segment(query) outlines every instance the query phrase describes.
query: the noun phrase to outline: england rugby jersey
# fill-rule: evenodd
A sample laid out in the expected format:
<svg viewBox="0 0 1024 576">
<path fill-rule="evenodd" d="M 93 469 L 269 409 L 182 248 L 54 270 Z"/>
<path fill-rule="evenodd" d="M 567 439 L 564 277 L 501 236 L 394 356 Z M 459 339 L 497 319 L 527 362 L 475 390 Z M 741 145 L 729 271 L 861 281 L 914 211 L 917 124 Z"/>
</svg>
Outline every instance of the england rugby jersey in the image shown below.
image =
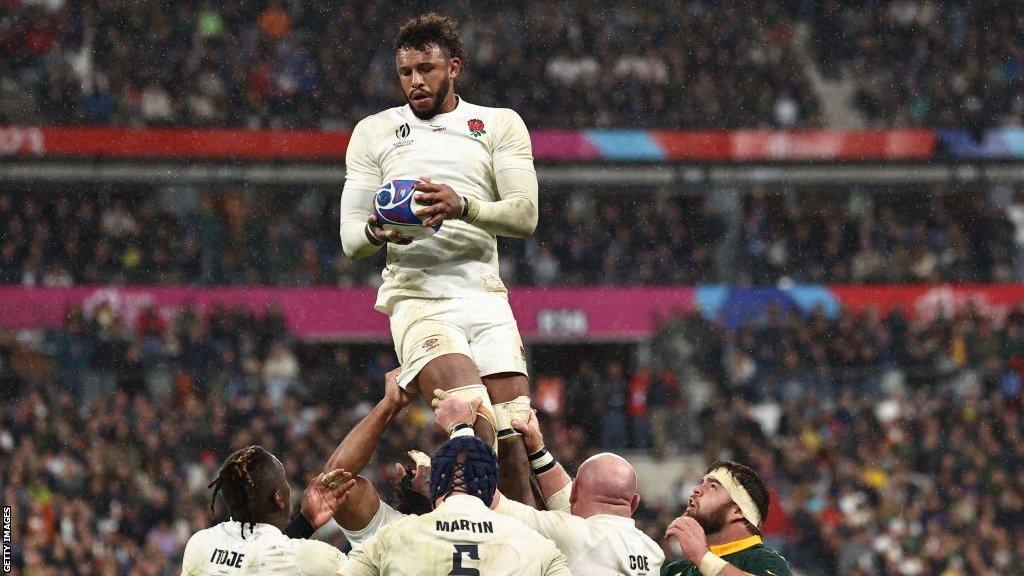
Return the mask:
<svg viewBox="0 0 1024 576">
<path fill-rule="evenodd" d="M 182 564 L 182 576 L 207 576 L 262 575 L 329 576 L 335 574 L 345 560 L 344 554 L 335 547 L 320 541 L 288 538 L 277 528 L 269 524 L 257 523 L 253 531 L 249 529 L 251 525 L 246 524 L 243 539 L 241 522 L 228 521 L 195 533 L 187 543 Z"/>
<path fill-rule="evenodd" d="M 370 217 L 374 193 L 382 183 L 396 179 L 430 177 L 433 182 L 450 185 L 457 194 L 489 202 L 500 200 L 495 175 L 504 170 L 526 170 L 535 179 L 531 143 L 525 124 L 514 110 L 479 106 L 459 99 L 453 111 L 423 121 L 415 116 L 408 105 L 392 108 L 366 118 L 355 127 L 346 154 L 346 179 L 342 200 L 342 224 L 361 225 Z M 496 237 L 476 226 L 459 220 L 445 220 L 435 236 L 404 246 L 388 243 L 386 265 L 376 304 L 379 310 L 388 312 L 395 299 L 406 297 L 438 299 L 461 297 L 484 293 L 508 294 L 499 276 Z"/>
<path fill-rule="evenodd" d="M 569 569 L 575 574 L 594 576 L 626 575 L 631 576 L 658 576 L 664 561 L 664 554 L 660 546 L 635 526 L 633 518 L 602 514 L 583 518 L 561 511 L 540 511 L 502 496 L 495 510 L 519 520 L 552 540 L 565 555 Z"/>
<path fill-rule="evenodd" d="M 444 576 L 453 574 L 499 576 L 570 576 L 564 556 L 552 542 L 513 518 L 498 514 L 491 510 L 478 498 L 462 494 L 452 494 L 431 513 L 419 516 L 409 516 L 385 526 L 359 548 L 352 551 L 339 573 L 344 576 Z"/>
</svg>

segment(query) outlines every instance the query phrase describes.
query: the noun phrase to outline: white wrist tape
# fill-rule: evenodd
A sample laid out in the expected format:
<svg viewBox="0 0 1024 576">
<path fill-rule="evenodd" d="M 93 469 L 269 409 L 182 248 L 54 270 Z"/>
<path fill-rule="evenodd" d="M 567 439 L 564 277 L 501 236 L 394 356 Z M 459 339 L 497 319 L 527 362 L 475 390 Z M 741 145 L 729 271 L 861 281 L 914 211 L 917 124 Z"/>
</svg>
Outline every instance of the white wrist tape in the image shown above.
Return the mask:
<svg viewBox="0 0 1024 576">
<path fill-rule="evenodd" d="M 729 564 L 726 561 L 709 551 L 708 550 L 701 559 L 698 568 L 699 572 L 704 576 L 717 576 Z"/>
<path fill-rule="evenodd" d="M 453 395 L 462 400 L 469 402 L 478 397 L 482 402 L 476 411 L 476 415 L 483 418 L 497 431 L 497 426 L 494 407 L 491 404 L 490 400 L 486 387 L 482 384 L 472 384 L 446 390 L 442 396 Z M 472 421 L 466 423 L 473 425 Z"/>
<path fill-rule="evenodd" d="M 540 450 L 528 456 L 531 467 L 536 474 L 541 474 L 551 469 L 555 466 L 555 460 L 552 454 L 544 448 L 541 448 Z"/>
<path fill-rule="evenodd" d="M 531 415 L 531 405 L 529 396 L 520 396 L 510 401 L 494 404 L 494 411 L 496 419 L 498 439 L 502 439 L 521 434 L 513 428 L 511 423 L 514 419 L 526 423 Z"/>
<path fill-rule="evenodd" d="M 545 500 L 546 509 L 554 511 L 557 510 L 567 512 L 571 512 L 571 504 L 570 499 L 573 483 L 569 481 L 562 489 L 555 493 Z"/>
</svg>

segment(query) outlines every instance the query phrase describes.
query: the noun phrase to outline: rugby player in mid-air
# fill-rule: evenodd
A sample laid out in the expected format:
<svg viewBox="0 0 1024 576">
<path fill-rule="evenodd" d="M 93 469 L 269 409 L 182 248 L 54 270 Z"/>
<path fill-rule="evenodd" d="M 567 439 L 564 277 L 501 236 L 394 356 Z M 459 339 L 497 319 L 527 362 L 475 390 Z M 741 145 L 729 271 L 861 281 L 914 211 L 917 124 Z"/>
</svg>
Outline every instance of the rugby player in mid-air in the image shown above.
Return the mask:
<svg viewBox="0 0 1024 576">
<path fill-rule="evenodd" d="M 430 493 L 435 509 L 427 514 L 407 516 L 382 528 L 358 548 L 353 549 L 339 572 L 339 576 L 482 576 L 571 576 L 564 556 L 553 543 L 516 519 L 496 513 L 490 507 L 498 482 L 498 463 L 492 448 L 474 435 L 453 437 L 437 450 L 431 461 Z"/>
<path fill-rule="evenodd" d="M 305 539 L 332 517 L 338 507 L 346 501 L 349 491 L 355 483 L 348 472 L 340 470 L 318 475 L 304 494 L 301 510 L 288 521 L 291 510 L 291 492 L 283 466 L 277 458 L 259 446 L 249 446 L 230 455 L 221 467 L 217 477 L 209 486 L 213 488 L 212 511 L 219 493 L 229 508 L 230 520 L 197 532 L 187 542 L 182 563 L 182 576 L 201 576 L 225 574 L 252 575 L 282 575 L 317 576 L 334 574 L 346 557 L 338 549 L 323 542 Z"/>
<path fill-rule="evenodd" d="M 495 511 L 515 518 L 552 540 L 565 555 L 569 569 L 575 574 L 646 576 L 657 576 L 665 559 L 661 547 L 636 526 L 632 517 L 640 502 L 635 470 L 625 459 L 610 453 L 597 454 L 580 465 L 575 482 L 546 450 L 536 415 L 531 413 L 526 422 L 516 420 L 512 423 L 523 435 L 547 510 L 541 511 L 512 500 L 499 493 L 495 495 L 493 507 Z M 476 399 L 469 401 L 450 394 L 434 402 L 438 425 L 446 431 L 469 423 L 476 419 Z"/>
<path fill-rule="evenodd" d="M 364 118 L 354 129 L 346 154 L 346 180 L 341 201 L 340 236 L 345 253 L 352 258 L 366 258 L 386 246 L 387 260 L 375 307 L 390 317 L 391 330 L 402 371 L 400 383 L 429 398 L 434 389 L 454 390 L 469 397 L 483 397 L 476 434 L 496 447 L 501 458 L 502 490 L 522 502 L 533 503 L 525 446 L 509 424 L 513 417 L 524 418 L 530 407 L 525 352 L 498 268 L 497 236 L 528 237 L 535 229 L 538 217 L 538 187 L 529 134 L 520 116 L 512 110 L 486 107 L 466 102 L 455 93 L 455 82 L 467 59 L 454 20 L 432 13 L 412 19 L 400 29 L 395 44 L 398 79 L 408 103 Z M 427 206 L 418 213 L 428 227 L 444 221 L 436 235 L 414 242 L 394 231 L 384 230 L 371 214 L 374 194 L 383 182 L 419 176 L 416 199 Z"/>
</svg>

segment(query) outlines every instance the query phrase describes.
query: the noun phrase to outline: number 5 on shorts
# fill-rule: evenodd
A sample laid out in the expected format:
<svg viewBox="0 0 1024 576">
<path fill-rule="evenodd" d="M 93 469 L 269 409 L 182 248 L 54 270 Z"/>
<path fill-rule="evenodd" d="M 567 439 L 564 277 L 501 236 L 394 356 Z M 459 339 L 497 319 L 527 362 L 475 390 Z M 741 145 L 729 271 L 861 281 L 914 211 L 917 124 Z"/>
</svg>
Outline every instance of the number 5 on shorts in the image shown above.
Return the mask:
<svg viewBox="0 0 1024 576">
<path fill-rule="evenodd" d="M 479 560 L 478 548 L 478 544 L 454 544 L 455 550 L 453 554 L 453 565 L 452 569 L 447 576 L 480 576 L 479 570 L 474 568 L 463 567 L 462 564 L 464 554 L 470 559 Z"/>
</svg>

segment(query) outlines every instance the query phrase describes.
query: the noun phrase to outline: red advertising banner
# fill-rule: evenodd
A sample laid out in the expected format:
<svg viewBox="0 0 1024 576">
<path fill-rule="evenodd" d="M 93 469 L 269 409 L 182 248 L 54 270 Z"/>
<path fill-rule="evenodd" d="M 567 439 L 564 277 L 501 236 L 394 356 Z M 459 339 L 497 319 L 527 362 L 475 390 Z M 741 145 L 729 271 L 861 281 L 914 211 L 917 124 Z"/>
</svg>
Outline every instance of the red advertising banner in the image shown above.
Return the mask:
<svg viewBox="0 0 1024 576">
<path fill-rule="evenodd" d="M 873 308 L 883 316 L 896 308 L 910 316 L 921 317 L 932 317 L 936 315 L 951 317 L 960 312 L 972 309 L 987 317 L 1002 319 L 1014 307 L 1024 306 L 1024 285 L 950 285 L 928 286 L 829 286 L 828 290 L 844 308 L 861 311 Z"/>
<path fill-rule="evenodd" d="M 270 306 L 280 306 L 292 332 L 301 338 L 330 338 L 390 340 L 391 336 L 387 317 L 373 309 L 375 290 L 366 288 L 271 288 L 109 287 L 32 288 L 0 287 L 0 328 L 59 328 L 69 308 L 80 306 L 89 314 L 107 302 L 117 311 L 125 326 L 131 329 L 140 313 L 153 305 L 169 318 L 188 305 L 204 311 L 217 306 L 246 306 L 259 315 Z M 650 337 L 662 318 L 678 310 L 694 310 L 694 291 L 690 288 L 625 288 L 559 289 L 515 288 L 510 299 L 522 335 L 528 339 L 580 339 L 628 340 Z"/>
<path fill-rule="evenodd" d="M 933 130 L 812 131 L 787 132 L 771 131 L 742 131 L 732 132 L 730 158 L 737 161 L 766 160 L 832 160 L 836 159 L 859 160 L 882 159 L 927 159 L 934 153 L 936 138 Z"/>
<path fill-rule="evenodd" d="M 935 153 L 936 135 L 932 129 L 829 131 L 778 131 L 756 130 L 723 131 L 623 130 L 532 130 L 531 135 L 535 157 L 541 161 L 631 162 L 698 161 L 815 161 L 928 159 Z M 125 159 L 140 158 L 222 160 L 343 160 L 351 133 L 336 131 L 160 128 L 57 127 L 0 127 L 0 157 L 79 158 Z"/>
<path fill-rule="evenodd" d="M 665 159 L 684 161 L 709 160 L 752 161 L 864 160 L 927 159 L 935 153 L 936 138 L 933 130 L 920 129 L 916 130 L 828 131 L 777 131 L 755 130 L 691 132 L 675 131 L 652 131 L 651 135 L 664 151 Z"/>
<path fill-rule="evenodd" d="M 187 129 L 171 128 L 35 127 L 24 128 L 9 127 L 0 129 L 0 156 L 78 157 L 83 158 L 146 158 L 224 160 L 271 160 L 304 159 L 314 160 L 343 159 L 350 137 L 350 132 L 302 130 Z"/>
</svg>

